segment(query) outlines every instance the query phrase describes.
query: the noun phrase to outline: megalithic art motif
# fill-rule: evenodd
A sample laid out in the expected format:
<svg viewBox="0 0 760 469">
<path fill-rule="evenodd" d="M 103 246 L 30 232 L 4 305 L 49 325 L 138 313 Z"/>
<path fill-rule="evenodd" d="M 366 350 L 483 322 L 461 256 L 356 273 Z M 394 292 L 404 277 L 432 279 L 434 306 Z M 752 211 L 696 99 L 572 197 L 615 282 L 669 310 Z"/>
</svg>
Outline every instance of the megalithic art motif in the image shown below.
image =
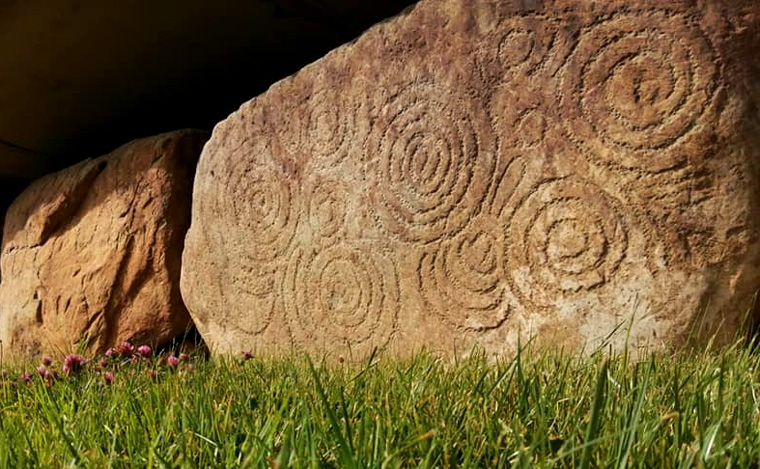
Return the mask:
<svg viewBox="0 0 760 469">
<path fill-rule="evenodd" d="M 717 342 L 730 340 L 750 310 L 760 282 L 758 241 L 759 69 L 754 58 L 760 47 L 760 4 L 753 0 L 646 0 L 593 2 L 589 0 L 423 0 L 399 16 L 374 27 L 354 42 L 337 49 L 248 102 L 217 126 L 202 155 L 195 183 L 192 221 L 183 257 L 182 294 L 201 333 L 212 349 L 224 352 L 301 350 L 361 356 L 377 348 L 404 355 L 423 348 L 444 354 L 465 353 L 478 345 L 494 356 L 510 355 L 520 341 L 578 350 L 599 347 L 671 347 L 714 335 Z"/>
</svg>

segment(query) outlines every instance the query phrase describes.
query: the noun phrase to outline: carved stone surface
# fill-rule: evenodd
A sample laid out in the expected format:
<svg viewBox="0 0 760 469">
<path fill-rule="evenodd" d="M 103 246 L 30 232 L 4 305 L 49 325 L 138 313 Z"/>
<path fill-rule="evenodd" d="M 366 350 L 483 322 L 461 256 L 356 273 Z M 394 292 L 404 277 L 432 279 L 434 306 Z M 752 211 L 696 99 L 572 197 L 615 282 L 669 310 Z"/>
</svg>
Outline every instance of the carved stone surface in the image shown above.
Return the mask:
<svg viewBox="0 0 760 469">
<path fill-rule="evenodd" d="M 748 312 L 760 282 L 758 239 L 758 155 L 760 148 L 757 102 L 760 73 L 754 63 L 760 40 L 760 4 L 752 0 L 564 1 L 424 0 L 404 14 L 379 25 L 247 103 L 217 127 L 201 158 L 194 190 L 193 216 L 183 258 L 182 295 L 204 339 L 216 351 L 298 350 L 359 355 L 378 347 L 405 354 L 423 347 L 443 353 L 466 352 L 478 344 L 494 355 L 510 354 L 521 340 L 568 348 L 672 346 L 717 333 L 717 342 L 728 341 Z"/>
<path fill-rule="evenodd" d="M 105 156 L 87 161 L 37 180 L 12 204 L 7 214 L 3 239 L 2 262 L 2 282 L 0 286 L 0 336 L 6 357 L 74 351 L 82 340 L 89 344 L 89 349 L 102 351 L 125 340 L 149 343 L 163 343 L 184 332 L 192 324 L 179 292 L 181 252 L 190 216 L 191 187 L 195 164 L 208 134 L 201 132 L 183 131 L 134 141 Z"/>
</svg>

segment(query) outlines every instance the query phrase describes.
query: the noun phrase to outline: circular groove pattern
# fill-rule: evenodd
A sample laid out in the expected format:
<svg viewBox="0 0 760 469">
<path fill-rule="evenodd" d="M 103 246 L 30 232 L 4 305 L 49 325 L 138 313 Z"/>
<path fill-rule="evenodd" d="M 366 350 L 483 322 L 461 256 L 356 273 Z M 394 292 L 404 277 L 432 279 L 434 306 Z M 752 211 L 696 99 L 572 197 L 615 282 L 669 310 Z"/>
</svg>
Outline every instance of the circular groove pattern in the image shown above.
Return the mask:
<svg viewBox="0 0 760 469">
<path fill-rule="evenodd" d="M 495 217 L 479 216 L 454 238 L 438 243 L 434 248 L 422 254 L 417 270 L 417 279 L 423 302 L 427 307 L 455 327 L 461 327 L 473 329 L 484 329 L 496 327 L 506 318 L 508 307 L 505 302 L 503 284 L 504 272 L 503 268 L 504 238 L 503 228 Z"/>
<path fill-rule="evenodd" d="M 238 330 L 253 335 L 262 334 L 269 326 L 275 313 L 275 283 L 276 279 L 274 270 L 247 265 L 243 266 L 236 266 L 234 261 L 222 276 L 225 280 L 224 288 L 230 298 L 235 298 L 219 313 L 227 325 L 232 325 Z"/>
<path fill-rule="evenodd" d="M 583 30 L 579 40 L 566 65 L 561 92 L 561 97 L 567 131 L 573 141 L 587 152 L 587 157 L 625 168 L 655 173 L 671 169 L 684 164 L 687 152 L 682 145 L 700 129 L 700 119 L 712 101 L 717 81 L 716 52 L 693 18 L 665 11 L 646 11 L 635 13 L 620 13 Z"/>
<path fill-rule="evenodd" d="M 247 247 L 242 251 L 254 261 L 272 261 L 287 254 L 293 241 L 297 223 L 297 210 L 293 205 L 294 199 L 289 182 L 277 171 L 260 165 L 245 171 L 235 171 L 235 179 L 229 182 L 236 188 L 233 194 L 223 196 L 229 197 L 226 204 L 229 208 L 227 212 L 234 216 L 234 233 L 244 238 L 239 240 L 239 244 L 246 243 Z"/>
<path fill-rule="evenodd" d="M 222 329 L 239 331 L 253 336 L 260 335 L 269 327 L 276 312 L 277 262 L 292 249 L 297 225 L 297 212 L 292 187 L 281 173 L 272 166 L 269 140 L 252 139 L 238 144 L 222 161 L 209 170 L 210 176 L 201 190 L 204 195 L 194 206 L 209 221 L 203 233 L 206 242 L 200 243 L 207 250 L 208 270 L 213 273 L 204 291 L 210 293 L 203 301 L 209 311 L 218 316 Z"/>
<path fill-rule="evenodd" d="M 477 213 L 489 187 L 493 175 L 495 154 L 494 141 L 487 116 L 474 101 L 461 98 L 433 85 L 420 83 L 407 86 L 389 100 L 374 123 L 368 172 L 374 179 L 371 190 L 372 198 L 380 224 L 388 231 L 403 241 L 425 243 L 431 242 L 461 230 L 471 217 Z"/>
<path fill-rule="evenodd" d="M 513 81 L 541 74 L 554 76 L 560 68 L 571 48 L 573 35 L 565 33 L 558 19 L 536 14 L 516 14 L 499 20 L 497 26 L 482 36 L 480 44 L 475 53 L 480 73 L 487 83 L 503 82 L 517 88 Z"/>
<path fill-rule="evenodd" d="M 273 109 L 269 114 L 276 115 L 274 130 L 282 148 L 289 158 L 299 161 L 309 161 L 318 168 L 328 170 L 340 164 L 345 160 L 354 139 L 352 135 L 355 128 L 356 106 L 341 97 L 336 88 L 325 86 L 312 93 L 293 109 L 287 110 L 280 108 Z M 286 106 L 282 102 L 276 106 Z"/>
<path fill-rule="evenodd" d="M 319 165 L 334 166 L 340 164 L 346 158 L 349 146 L 352 140 L 350 130 L 354 128 L 353 120 L 356 110 L 351 108 L 349 104 L 340 99 L 336 88 L 322 89 L 313 94 L 305 107 L 309 111 L 304 115 L 301 141 L 304 149 L 310 156 L 312 160 L 317 161 Z"/>
<path fill-rule="evenodd" d="M 351 350 L 360 352 L 365 348 L 385 346 L 395 332 L 399 306 L 399 288 L 395 262 L 375 247 L 354 245 L 345 242 L 321 250 L 298 249 L 294 252 L 287 269 L 283 292 L 291 334 L 295 344 L 321 344 L 330 349 L 348 346 Z"/>
<path fill-rule="evenodd" d="M 506 268 L 513 291 L 523 303 L 538 307 L 549 306 L 562 300 L 565 296 L 598 288 L 610 280 L 617 271 L 628 249 L 628 235 L 622 209 L 617 202 L 599 188 L 589 183 L 569 178 L 543 183 L 518 206 L 509 224 L 506 255 Z"/>
</svg>

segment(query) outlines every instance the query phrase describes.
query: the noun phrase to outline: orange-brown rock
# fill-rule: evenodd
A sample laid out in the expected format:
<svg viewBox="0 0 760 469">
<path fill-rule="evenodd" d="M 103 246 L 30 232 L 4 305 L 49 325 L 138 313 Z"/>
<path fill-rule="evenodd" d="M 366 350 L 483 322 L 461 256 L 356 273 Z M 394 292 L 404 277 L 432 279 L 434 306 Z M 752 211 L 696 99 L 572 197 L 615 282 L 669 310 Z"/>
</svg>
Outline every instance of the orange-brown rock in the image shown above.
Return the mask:
<svg viewBox="0 0 760 469">
<path fill-rule="evenodd" d="M 162 343 L 185 331 L 192 323 L 178 291 L 183 239 L 189 224 L 192 180 L 196 162 L 208 134 L 194 131 L 180 131 L 132 142 L 103 157 L 88 160 L 62 171 L 36 180 L 11 206 L 6 216 L 2 254 L 2 282 L 0 286 L 0 337 L 6 355 L 30 356 L 44 352 L 68 352 L 85 343 L 90 350 L 103 350 L 124 340 L 152 343 Z"/>
<path fill-rule="evenodd" d="M 287 350 L 363 354 L 378 346 L 404 354 L 422 347 L 445 353 L 466 352 L 478 344 L 494 355 L 510 354 L 520 341 L 588 350 L 610 343 L 614 348 L 682 345 L 690 337 L 728 341 L 751 308 L 760 280 L 758 161 L 760 150 L 757 52 L 760 48 L 760 4 L 754 0 L 544 0 L 425 0 L 398 17 L 379 25 L 247 103 L 216 128 L 201 157 L 194 189 L 193 217 L 184 252 L 182 295 L 204 339 L 216 351 Z"/>
</svg>

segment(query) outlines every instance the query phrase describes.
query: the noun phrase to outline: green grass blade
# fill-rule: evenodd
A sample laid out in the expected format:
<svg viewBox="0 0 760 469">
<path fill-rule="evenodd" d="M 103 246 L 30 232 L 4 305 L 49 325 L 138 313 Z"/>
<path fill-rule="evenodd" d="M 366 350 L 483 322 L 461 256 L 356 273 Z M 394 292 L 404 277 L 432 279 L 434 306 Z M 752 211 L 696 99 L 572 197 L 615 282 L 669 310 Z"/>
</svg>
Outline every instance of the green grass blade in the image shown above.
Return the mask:
<svg viewBox="0 0 760 469">
<path fill-rule="evenodd" d="M 597 379 L 593 403 L 592 404 L 591 415 L 587 429 L 585 440 L 587 445 L 583 452 L 579 468 L 584 469 L 588 468 L 591 462 L 592 454 L 595 446 L 591 443 L 596 440 L 599 434 L 601 427 L 602 415 L 605 404 L 607 378 L 607 374 L 609 366 L 609 359 L 604 359 L 599 371 Z"/>
<path fill-rule="evenodd" d="M 331 406 L 323 386 L 319 375 L 310 357 L 307 357 L 310 371 L 320 399 L 327 415 L 334 436 L 338 442 L 339 451 L 341 458 L 341 466 L 347 468 L 354 468 L 358 467 L 354 459 L 351 446 L 343 434 L 337 418 Z"/>
</svg>

